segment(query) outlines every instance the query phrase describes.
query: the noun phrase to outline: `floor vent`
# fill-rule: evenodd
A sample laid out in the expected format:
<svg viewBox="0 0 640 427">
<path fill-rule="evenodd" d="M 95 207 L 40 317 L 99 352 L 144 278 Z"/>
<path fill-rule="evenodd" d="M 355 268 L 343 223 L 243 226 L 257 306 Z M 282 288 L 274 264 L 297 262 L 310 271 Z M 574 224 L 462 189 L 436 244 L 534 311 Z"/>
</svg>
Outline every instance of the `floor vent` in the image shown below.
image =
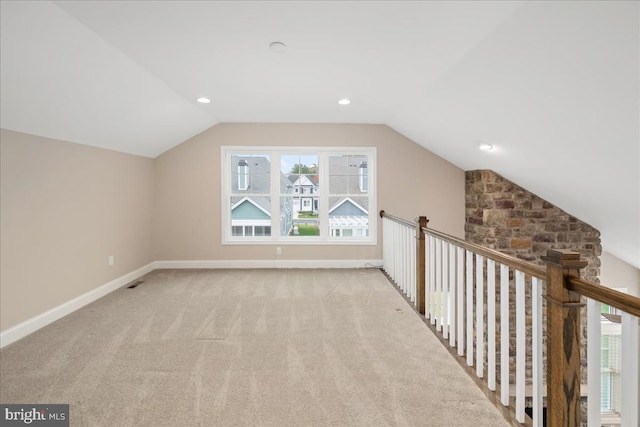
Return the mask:
<svg viewBox="0 0 640 427">
<path fill-rule="evenodd" d="M 131 289 L 135 288 L 141 284 L 145 282 L 141 280 L 137 280 L 127 287 L 129 289 Z"/>
</svg>

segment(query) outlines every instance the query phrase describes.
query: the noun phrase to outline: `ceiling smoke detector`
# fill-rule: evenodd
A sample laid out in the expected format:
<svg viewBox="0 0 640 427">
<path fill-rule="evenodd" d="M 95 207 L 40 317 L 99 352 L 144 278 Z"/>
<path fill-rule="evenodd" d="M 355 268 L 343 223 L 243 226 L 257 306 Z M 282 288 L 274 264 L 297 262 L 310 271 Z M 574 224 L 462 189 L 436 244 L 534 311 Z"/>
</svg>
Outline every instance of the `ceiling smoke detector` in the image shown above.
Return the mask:
<svg viewBox="0 0 640 427">
<path fill-rule="evenodd" d="M 272 52 L 277 54 L 281 54 L 286 52 L 287 48 L 286 44 L 282 42 L 275 41 L 271 43 L 270 43 L 269 47 Z"/>
</svg>

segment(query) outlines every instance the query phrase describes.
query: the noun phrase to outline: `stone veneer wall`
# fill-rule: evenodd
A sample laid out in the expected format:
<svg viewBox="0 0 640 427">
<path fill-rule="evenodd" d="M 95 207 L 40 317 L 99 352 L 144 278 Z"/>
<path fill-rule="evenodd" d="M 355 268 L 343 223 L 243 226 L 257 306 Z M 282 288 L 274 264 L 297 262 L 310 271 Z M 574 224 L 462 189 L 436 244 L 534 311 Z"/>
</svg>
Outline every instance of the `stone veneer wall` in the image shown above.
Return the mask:
<svg viewBox="0 0 640 427">
<path fill-rule="evenodd" d="M 466 171 L 465 182 L 466 207 L 465 234 L 466 240 L 536 264 L 545 265 L 539 258 L 546 254 L 548 249 L 567 249 L 579 252 L 582 259 L 588 262 L 587 267 L 581 270 L 581 277 L 594 283 L 599 283 L 601 244 L 599 231 L 575 217 L 490 170 Z M 581 362 L 582 366 L 581 382 L 586 385 L 586 310 L 582 310 Z M 510 382 L 514 381 L 513 374 L 515 367 L 515 354 L 510 354 L 510 368 L 512 375 Z M 582 425 L 586 425 L 586 400 L 583 395 L 582 412 Z M 527 333 L 530 340 L 531 334 L 530 313 L 527 313 Z M 527 354 L 527 374 L 531 373 L 531 354 Z M 515 325 L 515 306 L 510 311 L 510 323 Z M 510 339 L 514 348 L 515 336 L 512 331 Z M 529 285 L 526 298 L 530 298 Z M 514 294 L 509 299 L 514 302 Z"/>
<path fill-rule="evenodd" d="M 534 263 L 545 265 L 540 260 L 540 256 L 545 255 L 548 249 L 568 249 L 577 251 L 590 264 L 581 271 L 582 278 L 599 284 L 600 261 L 599 257 L 602 251 L 599 231 L 557 207 L 492 171 L 486 170 L 466 171 L 465 183 L 466 189 L 466 211 L 465 236 L 467 240 Z"/>
</svg>

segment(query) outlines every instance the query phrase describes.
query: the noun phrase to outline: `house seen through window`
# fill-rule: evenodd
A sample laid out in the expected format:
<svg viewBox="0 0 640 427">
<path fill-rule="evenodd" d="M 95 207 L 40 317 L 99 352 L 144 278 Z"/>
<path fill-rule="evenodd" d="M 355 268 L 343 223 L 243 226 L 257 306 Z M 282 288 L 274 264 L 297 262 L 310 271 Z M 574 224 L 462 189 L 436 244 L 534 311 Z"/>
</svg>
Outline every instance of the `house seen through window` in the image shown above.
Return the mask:
<svg viewBox="0 0 640 427">
<path fill-rule="evenodd" d="M 223 213 L 223 242 L 228 243 L 266 243 L 270 242 L 315 243 L 355 243 L 370 244 L 375 243 L 375 148 L 304 148 L 282 147 L 269 148 L 259 147 L 222 147 Z"/>
</svg>

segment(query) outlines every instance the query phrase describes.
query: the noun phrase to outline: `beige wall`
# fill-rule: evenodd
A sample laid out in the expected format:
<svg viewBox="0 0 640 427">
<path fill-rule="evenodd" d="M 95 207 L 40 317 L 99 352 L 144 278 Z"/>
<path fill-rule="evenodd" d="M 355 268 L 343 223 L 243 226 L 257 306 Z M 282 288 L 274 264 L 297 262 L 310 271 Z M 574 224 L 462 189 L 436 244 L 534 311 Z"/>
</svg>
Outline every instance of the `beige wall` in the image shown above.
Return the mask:
<svg viewBox="0 0 640 427">
<path fill-rule="evenodd" d="M 0 330 L 4 331 L 156 260 L 243 260 L 276 258 L 274 246 L 221 246 L 220 145 L 376 146 L 378 159 L 378 208 L 407 219 L 423 214 L 431 218 L 430 226 L 460 237 L 464 234 L 464 172 L 387 127 L 379 125 L 270 124 L 220 124 L 178 146 L 154 160 L 87 146 L 4 130 L 0 130 L 0 218 L 1 222 L 0 295 Z M 381 246 L 283 246 L 283 254 L 277 259 L 381 259 Z M 115 256 L 115 266 L 108 266 L 109 255 Z"/>
<path fill-rule="evenodd" d="M 601 256 L 601 268 L 600 283 L 604 286 L 612 288 L 627 288 L 628 293 L 635 296 L 640 297 L 640 270 L 623 261 L 607 252 L 603 252 Z"/>
<path fill-rule="evenodd" d="M 378 208 L 409 220 L 419 215 L 426 215 L 430 220 L 429 226 L 459 237 L 464 237 L 464 172 L 384 125 L 290 124 L 219 124 L 156 158 L 155 260 L 241 260 L 266 259 L 378 259 L 382 257 L 381 246 L 300 246 L 282 245 L 282 255 L 276 258 L 274 246 L 221 245 L 221 145 L 312 146 L 377 146 L 378 172 Z"/>
<path fill-rule="evenodd" d="M 1 244 L 0 273 L 0 330 L 4 331 L 11 327 L 68 301 L 153 261 L 152 242 L 152 215 L 154 187 L 153 160 L 145 158 L 87 146 L 2 130 L 0 134 L 1 160 L 0 194 Z M 109 255 L 115 255 L 115 266 L 108 267 Z"/>
</svg>

